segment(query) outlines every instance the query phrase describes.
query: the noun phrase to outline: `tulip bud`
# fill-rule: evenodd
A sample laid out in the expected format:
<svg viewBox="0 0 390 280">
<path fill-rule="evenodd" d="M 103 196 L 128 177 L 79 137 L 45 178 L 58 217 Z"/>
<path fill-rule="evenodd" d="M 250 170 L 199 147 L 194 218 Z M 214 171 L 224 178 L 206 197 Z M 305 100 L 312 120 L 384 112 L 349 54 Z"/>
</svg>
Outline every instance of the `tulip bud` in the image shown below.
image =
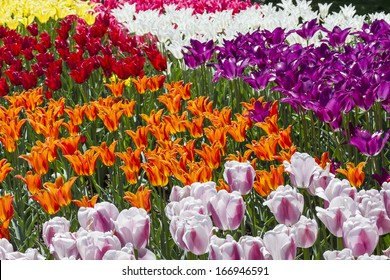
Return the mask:
<svg viewBox="0 0 390 280">
<path fill-rule="evenodd" d="M 251 164 L 248 162 L 229 161 L 224 164 L 225 169 L 223 175 L 224 179 L 228 184 L 231 191 L 237 191 L 244 195 L 248 194 L 252 188 L 254 183 L 254 179 L 256 175 L 255 171 Z"/>
<path fill-rule="evenodd" d="M 215 196 L 210 199 L 208 206 L 209 212 L 211 213 L 213 222 L 219 229 L 226 230 L 233 230 L 237 229 L 240 225 L 245 213 L 245 206 L 244 201 L 240 193 L 235 191 L 229 194 L 226 190 L 220 190 Z"/>
<path fill-rule="evenodd" d="M 284 161 L 284 165 L 285 171 L 289 173 L 292 186 L 300 188 L 308 188 L 312 184 L 313 180 L 316 170 L 322 169 L 315 161 L 315 159 L 308 154 L 304 153 L 295 152 L 291 157 L 290 162 Z"/>
</svg>

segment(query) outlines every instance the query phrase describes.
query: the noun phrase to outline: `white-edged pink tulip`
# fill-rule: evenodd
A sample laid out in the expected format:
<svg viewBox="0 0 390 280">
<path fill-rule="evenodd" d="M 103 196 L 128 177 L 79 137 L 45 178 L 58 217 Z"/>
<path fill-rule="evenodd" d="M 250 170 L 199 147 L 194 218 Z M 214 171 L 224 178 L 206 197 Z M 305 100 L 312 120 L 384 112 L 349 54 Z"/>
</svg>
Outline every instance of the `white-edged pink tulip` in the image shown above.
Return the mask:
<svg viewBox="0 0 390 280">
<path fill-rule="evenodd" d="M 268 260 L 272 258 L 270 253 L 268 251 L 263 241 L 260 237 L 246 236 L 242 236 L 239 241 L 239 243 L 243 249 L 244 259 L 249 260 Z"/>
<path fill-rule="evenodd" d="M 358 214 L 357 216 L 351 217 L 344 222 L 343 227 L 343 238 L 344 246 L 352 250 L 352 253 L 355 257 L 367 254 L 371 255 L 375 249 L 378 243 L 379 239 L 379 235 L 377 227 L 375 224 L 375 222 Z"/>
<path fill-rule="evenodd" d="M 119 250 L 108 250 L 104 255 L 102 259 L 103 260 L 136 260 L 134 253 L 134 249 L 132 244 L 131 243 L 127 243 L 126 245 Z"/>
<path fill-rule="evenodd" d="M 14 250 L 12 244 L 5 238 L 1 238 L 0 241 L 0 260 L 6 260 L 7 258 L 7 254 L 14 252 Z"/>
<path fill-rule="evenodd" d="M 110 231 L 114 229 L 114 222 L 118 216 L 119 212 L 117 208 L 114 204 L 107 202 L 95 203 L 94 208 L 86 207 L 81 207 L 78 212 L 78 220 L 81 227 L 87 230 L 94 231 L 98 231 L 105 232 Z"/>
<path fill-rule="evenodd" d="M 273 260 L 291 260 L 295 259 L 296 255 L 296 246 L 294 238 L 292 234 L 288 235 L 285 231 L 280 231 L 273 230 L 267 231 L 264 235 L 263 240 L 265 245 L 267 249 L 271 255 Z"/>
<path fill-rule="evenodd" d="M 211 220 L 209 216 L 197 213 L 197 212 L 188 210 L 181 213 L 180 216 L 174 216 L 171 221 L 170 226 L 170 232 L 175 243 L 181 248 L 186 251 L 190 251 L 196 255 L 201 255 L 207 253 L 209 248 L 210 236 L 212 235 L 213 225 Z"/>
<path fill-rule="evenodd" d="M 343 250 L 339 251 L 331 251 L 329 250 L 324 252 L 323 255 L 324 259 L 327 260 L 354 260 L 354 257 L 352 253 L 352 250 L 348 248 L 344 248 Z"/>
<path fill-rule="evenodd" d="M 235 191 L 229 194 L 226 190 L 221 190 L 215 196 L 211 197 L 208 205 L 208 209 L 214 223 L 219 229 L 226 230 L 233 230 L 237 229 L 240 225 L 245 213 L 245 204 L 243 199 L 240 193 Z"/>
<path fill-rule="evenodd" d="M 262 204 L 268 206 L 271 212 L 274 214 L 275 218 L 279 223 L 287 225 L 291 225 L 297 222 L 299 219 L 303 210 L 304 204 L 304 199 L 302 194 L 298 193 L 296 189 L 288 185 L 284 186 L 279 186 L 276 190 L 271 192 L 269 196 L 267 197 L 267 201 Z"/>
<path fill-rule="evenodd" d="M 384 207 L 389 218 L 390 216 L 390 182 L 388 183 L 386 182 L 382 184 L 382 189 L 380 193 L 381 193 L 382 200 L 384 204 Z"/>
<path fill-rule="evenodd" d="M 254 183 L 254 179 L 256 175 L 255 170 L 249 162 L 227 161 L 224 165 L 225 169 L 223 175 L 224 179 L 228 184 L 231 191 L 237 191 L 243 195 L 248 194 L 252 189 Z"/>
<path fill-rule="evenodd" d="M 357 206 L 356 202 L 349 197 L 345 196 L 341 196 L 333 199 L 330 203 L 329 207 L 326 209 L 319 207 L 315 208 L 317 212 L 317 216 L 330 232 L 334 235 L 338 237 L 342 237 L 343 227 L 343 223 L 350 217 L 355 215 L 357 211 Z"/>
<path fill-rule="evenodd" d="M 208 207 L 208 203 L 213 197 L 217 195 L 216 184 L 215 182 L 209 181 L 211 182 L 200 183 L 198 182 L 191 184 L 191 190 L 190 192 L 191 196 L 202 201 L 203 206 L 206 211 L 206 214 L 210 214 L 207 211 Z"/>
<path fill-rule="evenodd" d="M 37 249 L 29 248 L 24 252 L 26 253 L 22 253 L 18 251 L 12 252 L 7 254 L 7 260 L 43 260 L 45 259 L 44 256 L 39 253 Z"/>
<path fill-rule="evenodd" d="M 170 203 L 171 202 L 175 201 L 178 202 L 184 198 L 190 196 L 191 188 L 192 187 L 188 185 L 183 187 L 178 186 L 174 186 L 171 191 L 169 199 Z"/>
<path fill-rule="evenodd" d="M 285 161 L 283 162 L 284 166 L 284 170 L 290 174 L 290 178 L 292 186 L 300 188 L 308 188 L 312 184 L 314 175 L 316 171 L 318 172 L 321 168 L 315 161 L 313 157 L 306 153 L 295 152 L 291 157 L 290 162 Z"/>
<path fill-rule="evenodd" d="M 74 259 L 74 260 L 79 258 L 79 251 L 78 253 L 76 238 L 74 234 L 69 232 L 65 232 L 67 233 L 57 233 L 52 239 L 52 243 L 50 247 L 50 253 L 52 253 L 56 259 L 62 260 L 63 259 Z"/>
<path fill-rule="evenodd" d="M 322 169 L 319 165 L 318 167 L 314 169 L 312 182 L 311 183 L 307 189 L 310 195 L 317 195 L 318 192 L 323 192 L 327 187 L 331 180 L 335 178 L 334 174 L 330 172 L 330 164 L 328 163 L 327 162 L 326 169 Z"/>
<path fill-rule="evenodd" d="M 42 237 L 46 246 L 49 248 L 52 242 L 52 239 L 56 233 L 62 233 L 69 232 L 70 226 L 70 222 L 65 218 L 56 216 L 43 224 Z"/>
<path fill-rule="evenodd" d="M 84 230 L 78 230 L 76 242 L 79 253 L 82 260 L 101 260 L 106 252 L 110 250 L 121 250 L 121 244 L 118 238 L 114 236 L 112 232 L 88 231 Z"/>
<path fill-rule="evenodd" d="M 337 197 L 344 196 L 348 196 L 355 200 L 357 193 L 357 192 L 356 188 L 352 187 L 349 182 L 349 181 L 345 179 L 341 180 L 337 178 L 333 178 L 329 183 L 325 190 L 316 194 L 318 196 L 325 200 L 324 204 L 326 209 L 329 205 L 330 201 Z"/>
<path fill-rule="evenodd" d="M 234 240 L 232 236 L 228 234 L 226 237 L 226 239 L 220 238 L 214 235 L 211 237 L 210 242 L 209 259 L 212 260 L 242 260 L 245 258 L 243 250 L 241 246 L 238 242 Z"/>
<path fill-rule="evenodd" d="M 204 214 L 207 212 L 204 206 L 202 201 L 191 196 L 181 199 L 179 202 L 175 201 L 168 203 L 166 207 L 165 208 L 165 214 L 168 218 L 170 220 L 175 216 L 180 216 L 181 213 L 185 211 L 192 211 L 196 212 L 200 214 Z"/>
<path fill-rule="evenodd" d="M 148 216 L 146 211 L 142 208 L 131 207 L 130 209 L 126 209 L 121 211 L 118 216 L 115 222 L 115 231 L 117 236 L 121 242 L 123 246 L 128 242 L 132 243 L 135 249 L 139 249 L 143 248 L 148 244 L 150 232 L 150 217 Z"/>
<path fill-rule="evenodd" d="M 318 229 L 318 225 L 315 219 L 309 219 L 305 216 L 301 216 L 300 220 L 298 222 L 291 226 L 292 228 L 292 232 L 294 236 L 294 239 L 296 243 L 296 246 L 300 248 L 308 248 L 312 246 L 315 242 L 317 237 Z"/>
</svg>

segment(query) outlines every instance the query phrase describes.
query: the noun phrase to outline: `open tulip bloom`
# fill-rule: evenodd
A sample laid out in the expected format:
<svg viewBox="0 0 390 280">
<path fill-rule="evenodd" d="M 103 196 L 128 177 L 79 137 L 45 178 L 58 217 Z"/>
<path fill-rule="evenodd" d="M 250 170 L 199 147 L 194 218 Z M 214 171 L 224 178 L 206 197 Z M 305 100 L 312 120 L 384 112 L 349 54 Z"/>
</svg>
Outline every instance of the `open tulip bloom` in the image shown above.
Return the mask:
<svg viewBox="0 0 390 280">
<path fill-rule="evenodd" d="M 284 0 L 278 4 L 258 4 L 248 0 L 175 0 L 71 1 L 36 1 L 2 1 L 0 20 L 0 259 L 117 260 L 203 260 L 386 259 L 390 257 L 390 168 L 389 145 L 390 82 L 389 65 L 390 15 L 382 12 L 359 16 L 351 4 L 330 13 L 330 4 L 320 4 L 316 11 L 304 0 Z"/>
</svg>

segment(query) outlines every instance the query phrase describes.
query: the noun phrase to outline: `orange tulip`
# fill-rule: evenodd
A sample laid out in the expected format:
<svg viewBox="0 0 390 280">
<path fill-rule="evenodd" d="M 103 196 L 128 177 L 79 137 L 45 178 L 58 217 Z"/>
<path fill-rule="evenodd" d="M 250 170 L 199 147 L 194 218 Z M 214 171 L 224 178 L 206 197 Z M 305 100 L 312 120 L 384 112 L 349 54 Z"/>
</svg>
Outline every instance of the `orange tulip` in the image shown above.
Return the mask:
<svg viewBox="0 0 390 280">
<path fill-rule="evenodd" d="M 79 207 L 79 208 L 83 207 L 88 208 L 86 207 L 93 208 L 97 201 L 98 197 L 98 195 L 95 195 L 89 200 L 87 196 L 83 196 L 80 200 L 73 200 L 71 201 Z"/>
<path fill-rule="evenodd" d="M 170 140 L 170 125 L 165 123 L 161 123 L 157 126 L 150 126 L 150 131 L 156 139 L 156 140 L 161 141 L 166 141 Z"/>
<path fill-rule="evenodd" d="M 68 131 L 70 136 L 77 136 L 79 133 L 79 126 L 74 124 L 74 123 L 70 121 L 67 123 L 62 123 L 62 124 Z"/>
<path fill-rule="evenodd" d="M 118 143 L 118 140 L 115 140 L 108 148 L 106 142 L 103 142 L 100 146 L 96 147 L 97 146 L 92 147 L 99 155 L 100 158 L 104 165 L 109 166 L 115 165 L 114 164 L 116 159 L 115 156 L 115 152 L 114 152 L 116 144 Z"/>
<path fill-rule="evenodd" d="M 13 138 L 8 132 L 2 131 L 5 127 L 1 125 L 3 124 L 0 121 L 0 141 L 3 145 L 6 150 L 10 153 L 12 153 L 16 151 L 17 147 L 16 142 Z"/>
<path fill-rule="evenodd" d="M 4 181 L 10 171 L 11 172 L 13 169 L 10 163 L 8 163 L 6 159 L 1 159 L 0 162 L 0 183 Z"/>
<path fill-rule="evenodd" d="M 138 177 L 139 171 L 135 171 L 131 166 L 124 165 L 126 166 L 120 166 L 120 168 L 124 171 L 126 179 L 129 184 L 136 184 L 138 181 Z"/>
<path fill-rule="evenodd" d="M 15 93 L 11 96 L 5 96 L 4 98 L 8 100 L 13 107 L 22 107 L 26 110 L 29 110 L 34 111 L 36 107 L 43 103 L 44 99 L 43 100 L 42 87 L 38 87 L 40 88 L 31 89 L 27 91 L 23 91 L 22 93 Z"/>
<path fill-rule="evenodd" d="M 120 110 L 119 106 L 121 104 L 117 103 L 119 105 L 115 106 L 109 107 L 100 106 L 98 110 L 98 116 L 103 122 L 103 123 L 107 129 L 111 132 L 118 130 L 119 125 L 119 121 L 123 113 L 123 110 Z"/>
<path fill-rule="evenodd" d="M 55 183 L 47 182 L 43 185 L 45 189 L 49 190 L 52 194 L 53 194 L 54 198 L 61 207 L 69 205 L 71 201 L 72 196 L 71 192 L 71 188 L 77 178 L 78 177 L 73 177 L 68 180 L 68 181 L 64 183 L 63 180 L 62 175 L 55 180 Z"/>
<path fill-rule="evenodd" d="M 130 169 L 131 167 L 133 171 L 139 171 L 141 167 L 141 157 L 142 149 L 135 149 L 133 153 L 133 151 L 131 148 L 127 148 L 126 152 L 118 152 L 114 154 L 121 159 L 127 167 L 128 165 Z"/>
<path fill-rule="evenodd" d="M 35 194 L 40 190 L 42 186 L 41 177 L 39 174 L 33 174 L 32 171 L 28 171 L 26 174 L 25 178 L 24 178 L 20 175 L 16 175 L 15 178 L 22 180 L 26 185 L 29 192 L 34 195 Z"/>
<path fill-rule="evenodd" d="M 163 94 L 157 97 L 157 100 L 164 104 L 167 108 L 168 111 L 172 114 L 180 112 L 181 106 L 181 95 L 176 93 L 165 93 L 167 94 Z"/>
<path fill-rule="evenodd" d="M 150 212 L 151 209 L 150 196 L 152 192 L 148 187 L 140 186 L 137 191 L 136 193 L 129 192 L 125 192 L 124 200 L 128 201 L 133 207 L 142 208 L 146 210 L 146 212 Z"/>
<path fill-rule="evenodd" d="M 229 185 L 222 179 L 219 179 L 218 181 L 218 185 L 216 187 L 217 191 L 226 190 L 227 192 L 231 192 L 230 191 Z"/>
<path fill-rule="evenodd" d="M 50 137 L 55 138 L 53 139 L 58 139 L 59 131 L 62 124 L 64 120 L 63 119 L 57 120 L 56 120 L 51 116 L 52 112 L 37 113 L 37 109 L 34 113 L 35 115 L 27 113 L 28 117 L 28 121 L 32 126 L 34 130 L 37 134 L 43 134 L 45 138 Z"/>
<path fill-rule="evenodd" d="M 51 215 L 56 213 L 60 210 L 60 206 L 57 201 L 55 195 L 51 190 L 45 189 L 40 189 L 35 195 L 31 196 L 31 198 L 39 202 L 43 208 L 47 213 Z"/>
<path fill-rule="evenodd" d="M 144 170 L 147 176 L 150 183 L 154 186 L 166 186 L 168 183 L 168 177 L 170 174 L 168 167 L 169 162 L 161 160 L 156 164 L 146 163 L 142 163 L 141 166 Z"/>
<path fill-rule="evenodd" d="M 89 121 L 95 121 L 97 117 L 97 111 L 98 113 L 97 107 L 92 103 L 88 103 L 90 104 L 84 104 L 84 111 L 85 115 Z"/>
<path fill-rule="evenodd" d="M 65 108 L 65 111 L 68 115 L 70 119 L 70 122 L 74 125 L 80 125 L 83 123 L 83 119 L 85 110 L 85 106 L 81 106 L 77 104 L 74 108 L 68 107 Z"/>
<path fill-rule="evenodd" d="M 260 127 L 265 131 L 267 135 L 271 135 L 275 134 L 277 135 L 279 134 L 278 119 L 278 115 L 274 115 L 271 117 L 267 117 L 264 122 L 260 122 L 255 124 L 256 126 Z"/>
<path fill-rule="evenodd" d="M 182 157 L 186 156 L 186 159 L 191 162 L 193 162 L 195 159 L 195 140 L 190 140 L 186 142 L 185 145 L 182 145 L 176 148 L 177 151 L 180 155 Z"/>
<path fill-rule="evenodd" d="M 186 129 L 186 125 L 185 127 L 184 123 L 187 119 L 187 113 L 185 110 L 180 117 L 177 113 L 166 116 L 163 117 L 163 122 L 169 125 L 170 129 L 170 133 L 172 134 L 180 132 L 184 132 Z"/>
<path fill-rule="evenodd" d="M 65 158 L 70 162 L 75 173 L 80 176 L 89 176 L 93 174 L 95 172 L 96 162 L 99 156 L 99 155 L 95 150 L 92 149 L 88 150 L 83 154 L 78 150 L 72 155 L 64 155 Z"/>
<path fill-rule="evenodd" d="M 232 123 L 228 128 L 228 132 L 236 142 L 244 142 L 246 139 L 247 124 L 243 122 L 232 121 Z"/>
<path fill-rule="evenodd" d="M 212 169 L 216 169 L 220 166 L 221 160 L 221 146 L 217 143 L 216 143 L 211 146 L 203 142 L 202 146 L 202 150 L 195 149 L 195 151 L 204 161 L 206 165 Z"/>
<path fill-rule="evenodd" d="M 364 171 L 363 173 L 363 168 L 366 164 L 366 162 L 361 162 L 355 167 L 354 163 L 348 162 L 346 165 L 346 170 L 344 169 L 337 169 L 336 171 L 346 176 L 351 185 L 356 188 L 360 187 L 363 183 L 365 176 Z"/>
<path fill-rule="evenodd" d="M 281 130 L 279 131 L 279 135 L 278 142 L 279 146 L 283 149 L 290 149 L 292 145 L 291 135 L 290 137 L 292 125 L 289 125 L 287 129 Z"/>
<path fill-rule="evenodd" d="M 210 142 L 211 144 L 218 143 L 221 147 L 222 155 L 225 155 L 226 147 L 226 142 L 227 140 L 226 135 L 229 129 L 228 127 L 218 128 L 208 127 L 210 128 L 204 128 L 204 132 L 207 138 Z"/>
<path fill-rule="evenodd" d="M 9 227 L 10 222 L 14 215 L 14 209 L 12 205 L 13 199 L 14 197 L 9 194 L 5 194 L 5 195 L 0 197 L 0 239 L 3 238 L 10 239 L 10 235 L 8 227 Z"/>
<path fill-rule="evenodd" d="M 165 110 L 161 109 L 160 110 L 156 112 L 153 109 L 151 112 L 149 116 L 145 114 L 140 114 L 140 115 L 145 122 L 146 120 L 147 125 L 158 126 L 161 122 L 161 117 L 164 111 Z"/>
<path fill-rule="evenodd" d="M 141 79 L 138 75 L 137 79 L 132 78 L 131 80 L 133 83 L 136 89 L 139 94 L 144 94 L 146 92 L 148 80 L 147 76 L 143 76 Z"/>
<path fill-rule="evenodd" d="M 213 170 L 203 161 L 199 162 L 193 163 L 189 163 L 189 179 L 191 183 L 198 182 L 207 182 L 212 180 L 212 174 Z"/>
<path fill-rule="evenodd" d="M 270 161 L 274 160 L 274 156 L 276 155 L 276 150 L 278 139 L 275 137 L 267 137 L 263 136 L 259 141 L 252 141 L 252 144 L 247 144 L 246 147 L 253 151 L 260 160 L 266 161 Z"/>
<path fill-rule="evenodd" d="M 269 172 L 265 170 L 256 170 L 256 179 L 253 186 L 257 192 L 258 193 L 262 196 L 267 196 L 269 195 L 271 191 L 276 190 L 280 185 L 284 185 L 284 176 L 283 178 L 284 167 L 283 165 L 279 165 L 276 169 L 273 164 L 270 167 L 270 172 Z"/>
<path fill-rule="evenodd" d="M 316 156 L 315 159 L 316 163 L 319 164 L 320 167 L 325 170 L 327 167 L 328 162 L 329 163 L 331 168 L 333 163 L 330 159 L 329 156 L 329 152 L 324 152 L 323 154 L 322 152 L 321 159 L 318 159 Z"/>
<path fill-rule="evenodd" d="M 56 119 L 64 115 L 65 113 L 65 103 L 66 99 L 63 97 L 61 97 L 61 98 L 57 100 L 53 99 L 50 99 L 48 103 L 47 110 L 53 112 L 52 115 L 54 119 Z"/>
<path fill-rule="evenodd" d="M 201 97 L 194 99 L 196 100 L 188 100 L 186 108 L 186 110 L 190 111 L 194 116 L 203 116 L 204 113 L 212 113 L 213 111 L 212 107 L 213 103 L 213 101 L 209 101 L 209 98 L 205 96 L 199 96 Z"/>
<path fill-rule="evenodd" d="M 78 147 L 81 137 L 80 135 L 75 135 L 77 136 L 73 136 L 66 138 L 62 138 L 58 140 L 55 144 L 61 150 L 63 155 L 73 155 L 78 149 Z"/>
<path fill-rule="evenodd" d="M 190 133 L 192 137 L 197 138 L 201 138 L 199 137 L 203 136 L 203 124 L 204 118 L 205 117 L 201 116 L 197 118 L 193 118 L 192 121 L 188 120 L 184 121 L 184 125 L 186 126 Z"/>
<path fill-rule="evenodd" d="M 228 126 L 232 124 L 231 119 L 231 112 L 232 110 L 233 109 L 224 107 L 220 112 L 218 109 L 214 109 L 212 113 L 208 112 L 204 112 L 205 117 L 209 119 L 214 126 L 218 128 Z"/>
<path fill-rule="evenodd" d="M 108 88 L 115 97 L 121 97 L 123 95 L 123 91 L 125 86 L 125 82 L 124 80 L 116 82 L 117 81 L 113 80 L 112 79 L 111 84 L 104 84 L 104 86 Z"/>
<path fill-rule="evenodd" d="M 150 130 L 148 126 L 138 126 L 136 131 L 135 132 L 131 130 L 125 130 L 125 131 L 132 139 L 136 147 L 140 149 L 140 148 L 144 148 L 147 147 L 148 143 L 148 136 L 149 130 Z"/>
<path fill-rule="evenodd" d="M 146 83 L 147 88 L 152 92 L 159 90 L 164 84 L 164 82 L 166 77 L 163 75 L 159 75 L 157 76 L 153 76 L 149 78 L 148 79 Z"/>
<path fill-rule="evenodd" d="M 0 121 L 0 135 L 4 133 L 8 135 L 10 137 L 15 141 L 19 140 L 20 138 L 20 131 L 22 127 L 27 120 L 25 119 L 19 120 L 19 118 L 18 117 L 14 117 L 12 118 L 8 118 L 4 121 Z"/>
<path fill-rule="evenodd" d="M 31 151 L 36 151 L 40 154 L 43 150 L 47 150 L 48 151 L 47 158 L 49 162 L 52 162 L 57 159 L 57 157 L 56 142 L 58 141 L 50 137 L 49 137 L 47 138 L 46 138 L 44 143 L 43 143 L 39 141 L 36 142 L 36 146 L 31 147 Z"/>
<path fill-rule="evenodd" d="M 192 85 L 192 83 L 183 84 L 185 83 L 183 81 L 179 81 L 177 82 L 173 82 L 170 84 L 166 83 L 165 86 L 169 93 L 178 94 L 180 94 L 182 100 L 189 100 L 191 96 L 190 89 Z"/>
<path fill-rule="evenodd" d="M 136 102 L 137 101 L 132 100 L 130 101 L 126 99 L 125 101 L 124 99 L 124 103 L 121 104 L 121 108 L 125 116 L 129 118 L 133 116 L 134 114 L 134 109 Z"/>
<path fill-rule="evenodd" d="M 49 167 L 49 162 L 48 157 L 49 159 L 49 153 L 48 149 L 43 149 L 39 151 L 35 150 L 31 150 L 31 153 L 28 155 L 22 155 L 18 157 L 21 158 L 27 161 L 37 174 L 41 175 L 45 175 L 48 171 Z"/>
<path fill-rule="evenodd" d="M 291 163 L 290 161 L 291 157 L 296 151 L 297 150 L 296 146 L 291 146 L 291 148 L 287 151 L 283 151 L 285 150 L 280 151 L 279 154 L 274 156 L 274 159 L 277 160 L 282 163 L 285 161 Z"/>
</svg>

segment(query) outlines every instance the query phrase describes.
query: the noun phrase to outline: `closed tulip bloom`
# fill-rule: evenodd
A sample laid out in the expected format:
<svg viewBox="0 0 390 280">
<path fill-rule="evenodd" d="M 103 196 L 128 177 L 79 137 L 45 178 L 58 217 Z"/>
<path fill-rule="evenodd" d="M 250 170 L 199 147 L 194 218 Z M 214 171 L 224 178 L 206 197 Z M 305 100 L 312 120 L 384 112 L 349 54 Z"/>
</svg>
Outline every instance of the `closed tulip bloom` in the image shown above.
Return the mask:
<svg viewBox="0 0 390 280">
<path fill-rule="evenodd" d="M 49 248 L 52 243 L 52 240 L 56 233 L 64 233 L 69 232 L 70 227 L 70 223 L 66 218 L 62 217 L 54 217 L 48 221 L 43 224 L 42 237 L 46 246 Z"/>
<path fill-rule="evenodd" d="M 275 216 L 275 218 L 279 223 L 287 225 L 291 225 L 296 223 L 299 219 L 303 210 L 304 202 L 303 195 L 297 192 L 296 189 L 288 185 L 284 186 L 280 186 L 268 196 L 267 201 L 262 204 L 268 206 L 271 211 Z"/>
<path fill-rule="evenodd" d="M 317 192 L 317 196 L 321 197 L 322 198 L 326 201 L 325 205 L 328 206 L 330 202 L 331 201 L 335 198 L 337 197 L 344 196 L 352 198 L 354 200 L 356 196 L 357 192 L 356 188 L 352 187 L 351 186 L 348 180 L 345 179 L 341 180 L 337 178 L 333 178 L 329 183 L 325 190 L 320 192 Z"/>
<path fill-rule="evenodd" d="M 331 202 L 328 208 L 324 209 L 316 206 L 317 216 L 330 232 L 334 235 L 338 237 L 342 237 L 343 229 L 343 223 L 350 217 L 355 215 L 357 211 L 357 206 L 354 200 L 349 197 L 335 197 Z"/>
<path fill-rule="evenodd" d="M 206 210 L 201 200 L 199 199 L 195 199 L 194 197 L 190 196 L 185 198 L 184 198 L 178 202 L 176 201 L 175 201 L 168 203 L 165 209 L 165 213 L 168 218 L 168 219 L 172 220 L 172 218 L 176 216 L 180 216 L 184 211 L 192 211 L 201 214 L 206 214 Z"/>
<path fill-rule="evenodd" d="M 114 229 L 114 221 L 118 218 L 119 212 L 115 205 L 108 202 L 103 202 L 95 204 L 94 208 L 87 207 L 83 207 L 79 208 L 78 214 L 78 218 L 80 226 L 85 229 L 88 230 L 105 232 L 110 231 Z"/>
<path fill-rule="evenodd" d="M 171 220 L 170 227 L 170 231 L 173 239 L 177 245 L 185 251 L 189 251 L 196 255 L 201 255 L 207 253 L 209 249 L 209 241 L 212 234 L 213 227 L 212 222 L 209 216 L 200 214 L 193 211 L 188 210 L 180 214 L 180 216 L 176 216 Z"/>
<path fill-rule="evenodd" d="M 188 185 L 183 187 L 178 186 L 174 186 L 170 194 L 169 201 L 174 202 L 172 201 L 177 201 L 177 202 L 186 197 L 190 196 L 191 188 L 192 187 Z"/>
<path fill-rule="evenodd" d="M 354 257 L 352 253 L 352 250 L 348 248 L 344 248 L 343 250 L 339 251 L 329 251 L 329 250 L 324 252 L 323 256 L 325 260 L 354 260 Z"/>
<path fill-rule="evenodd" d="M 315 161 L 315 159 L 308 154 L 304 153 L 295 152 L 291 157 L 290 162 L 284 161 L 284 165 L 285 171 L 289 173 L 292 186 L 300 188 L 308 188 L 312 184 L 314 175 L 316 170 L 322 169 Z"/>
<path fill-rule="evenodd" d="M 67 232 L 65 233 L 57 233 L 52 239 L 52 243 L 50 247 L 50 251 L 54 256 L 55 258 L 59 260 L 64 259 L 78 259 L 79 255 L 77 247 L 76 238 L 73 233 Z"/>
<path fill-rule="evenodd" d="M 78 233 L 76 241 L 78 251 L 82 260 L 101 260 L 106 252 L 110 250 L 121 250 L 121 244 L 118 238 L 114 236 L 112 232 L 105 232 L 105 233 L 97 231 L 87 231 L 83 230 Z"/>
<path fill-rule="evenodd" d="M 240 225 L 245 213 L 245 206 L 244 201 L 240 193 L 235 191 L 229 194 L 226 190 L 221 190 L 214 196 L 210 200 L 208 206 L 209 212 L 211 213 L 212 219 L 214 223 L 219 229 L 226 230 L 233 230 L 237 229 Z"/>
<path fill-rule="evenodd" d="M 126 245 L 119 250 L 110 250 L 105 253 L 102 259 L 103 260 L 136 260 L 134 253 L 134 249 L 132 243 L 127 243 Z"/>
<path fill-rule="evenodd" d="M 389 260 L 389 257 L 388 257 L 384 255 L 371 255 L 365 254 L 361 256 L 359 256 L 358 255 L 357 260 Z"/>
<path fill-rule="evenodd" d="M 375 249 L 377 245 L 379 240 L 379 236 L 378 229 L 374 222 L 369 219 L 361 216 L 359 214 L 354 217 L 351 217 L 344 222 L 343 227 L 343 238 L 344 246 L 352 250 L 352 254 L 356 257 L 366 254 L 371 255 Z"/>
<path fill-rule="evenodd" d="M 123 246 L 129 242 L 133 244 L 134 248 L 139 249 L 144 248 L 148 244 L 150 232 L 150 218 L 145 210 L 141 208 L 131 207 L 130 209 L 126 209 L 121 211 L 118 216 L 115 222 L 115 228 L 116 234 L 121 242 Z"/>
<path fill-rule="evenodd" d="M 260 237 L 246 236 L 242 236 L 239 241 L 239 243 L 243 249 L 244 257 L 247 260 L 267 260 L 271 259 L 271 255 L 270 254 L 265 246 L 264 242 Z"/>
<path fill-rule="evenodd" d="M 223 175 L 224 179 L 229 185 L 231 191 L 237 191 L 244 195 L 248 194 L 252 189 L 254 183 L 254 179 L 256 175 L 255 171 L 251 164 L 248 162 L 229 161 L 225 163 L 225 169 Z"/>
<path fill-rule="evenodd" d="M 382 186 L 381 194 L 385 209 L 387 214 L 389 218 L 390 216 L 390 183 L 383 183 Z"/>
<path fill-rule="evenodd" d="M 295 259 L 296 253 L 296 245 L 293 234 L 288 234 L 284 231 L 271 230 L 271 231 L 266 232 L 263 238 L 264 243 L 267 249 L 271 255 L 273 260 L 291 260 Z"/>
<path fill-rule="evenodd" d="M 214 235 L 211 237 L 210 242 L 210 246 L 209 259 L 212 260 L 243 260 L 245 256 L 241 244 L 234 240 L 232 236 L 228 234 L 225 239 L 220 238 Z"/>
<path fill-rule="evenodd" d="M 42 260 L 46 259 L 39 253 L 37 249 L 29 248 L 24 252 L 26 253 L 22 253 L 18 251 L 12 252 L 8 254 L 7 255 L 7 260 Z"/>
<path fill-rule="evenodd" d="M 190 195 L 196 199 L 200 199 L 205 208 L 205 209 L 207 213 L 208 208 L 208 204 L 211 199 L 215 196 L 217 195 L 216 184 L 215 182 L 211 182 L 200 183 L 198 182 L 191 184 L 191 188 Z"/>
<path fill-rule="evenodd" d="M 0 260 L 6 260 L 7 258 L 7 254 L 14 252 L 14 250 L 12 244 L 5 238 L 1 238 L 0 241 Z"/>
<path fill-rule="evenodd" d="M 318 225 L 315 219 L 309 219 L 305 216 L 301 216 L 300 220 L 295 224 L 292 227 L 292 232 L 294 236 L 294 239 L 296 243 L 296 246 L 300 248 L 307 248 L 312 247 L 315 242 L 317 237 L 318 229 Z"/>
</svg>

